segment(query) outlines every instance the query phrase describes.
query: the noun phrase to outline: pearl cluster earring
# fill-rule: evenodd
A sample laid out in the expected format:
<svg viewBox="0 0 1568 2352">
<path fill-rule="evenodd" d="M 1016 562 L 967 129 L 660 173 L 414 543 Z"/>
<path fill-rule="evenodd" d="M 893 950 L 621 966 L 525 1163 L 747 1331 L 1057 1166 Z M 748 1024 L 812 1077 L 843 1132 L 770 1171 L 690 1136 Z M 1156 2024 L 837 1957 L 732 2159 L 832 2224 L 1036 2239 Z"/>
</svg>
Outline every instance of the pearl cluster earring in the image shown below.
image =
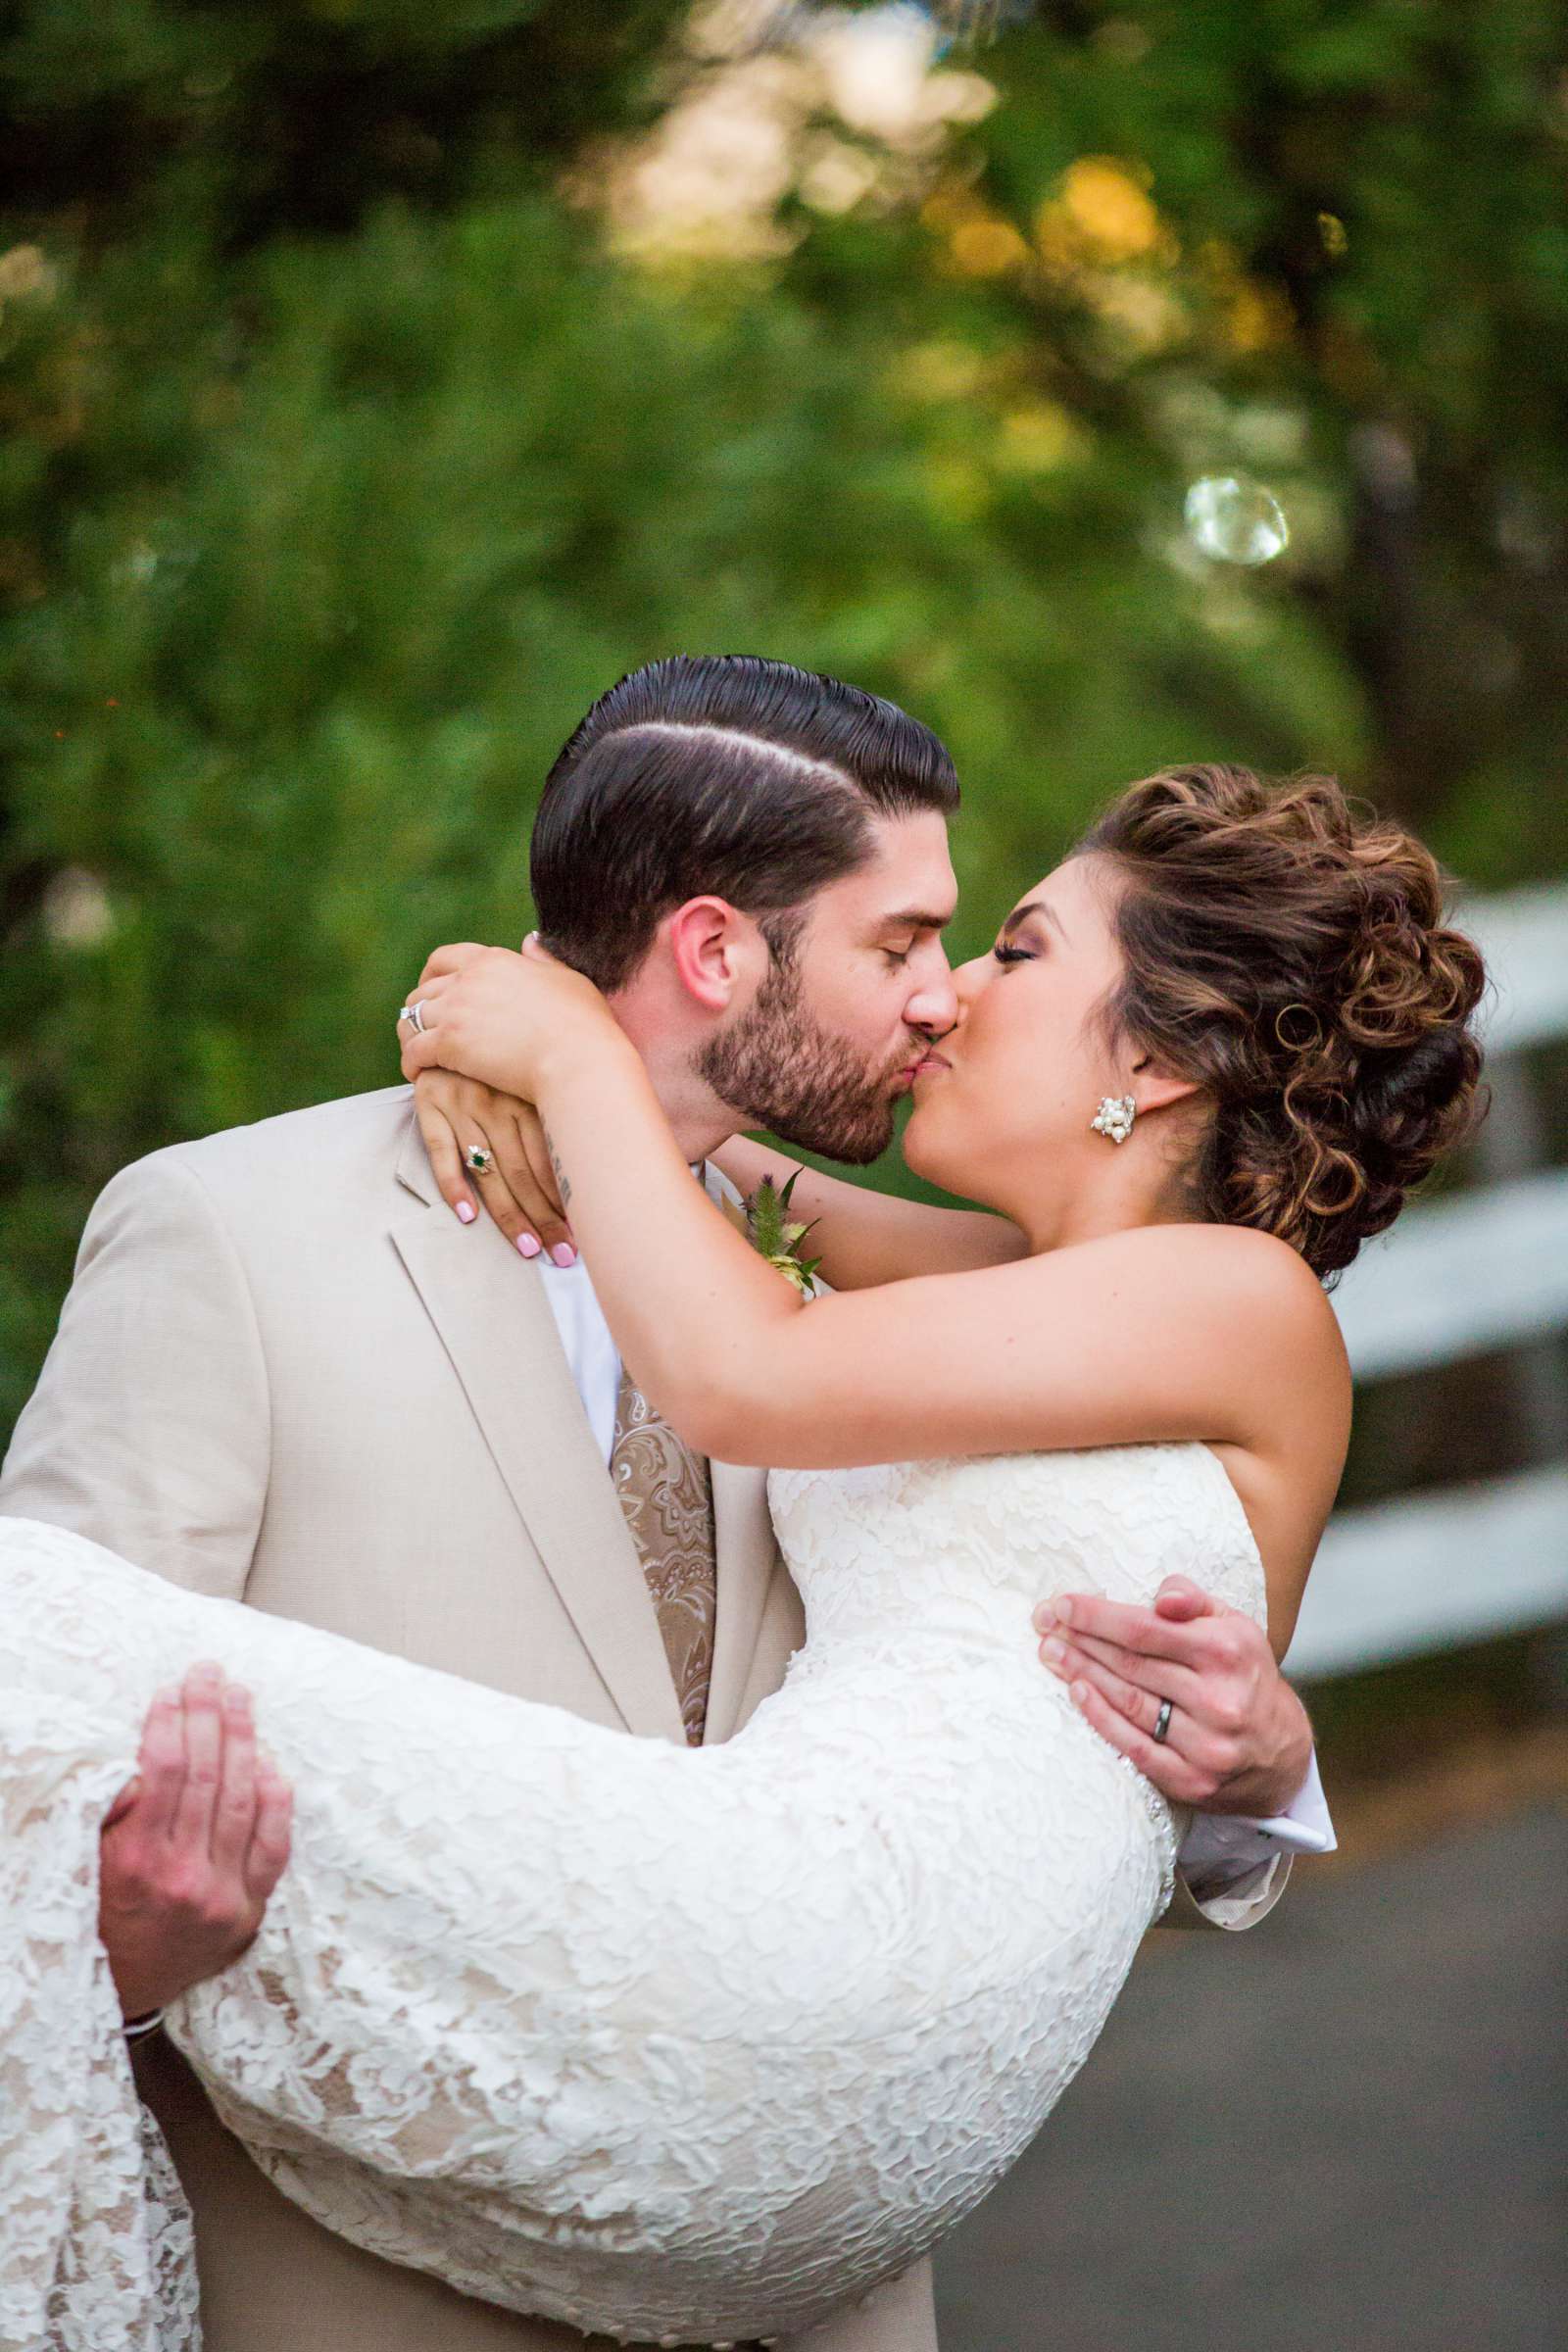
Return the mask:
<svg viewBox="0 0 1568 2352">
<path fill-rule="evenodd" d="M 1127 1140 L 1132 1131 L 1137 1113 L 1135 1101 L 1130 1095 L 1119 1098 L 1104 1097 L 1091 1124 L 1092 1131 L 1105 1136 L 1114 1144 L 1118 1146 Z"/>
</svg>

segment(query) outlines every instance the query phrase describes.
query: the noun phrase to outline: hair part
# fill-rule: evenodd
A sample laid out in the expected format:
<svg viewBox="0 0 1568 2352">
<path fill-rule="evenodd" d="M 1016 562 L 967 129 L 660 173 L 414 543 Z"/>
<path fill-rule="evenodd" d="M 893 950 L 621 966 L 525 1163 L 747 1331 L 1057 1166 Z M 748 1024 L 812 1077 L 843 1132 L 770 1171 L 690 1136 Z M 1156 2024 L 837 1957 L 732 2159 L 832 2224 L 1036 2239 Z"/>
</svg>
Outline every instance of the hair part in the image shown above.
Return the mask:
<svg viewBox="0 0 1568 2352">
<path fill-rule="evenodd" d="M 1188 1182 L 1192 1214 L 1271 1231 L 1297 1249 L 1319 1276 L 1330 1280 L 1397 1214 L 1408 1192 L 1477 1121 L 1481 1053 L 1472 1022 L 1487 977 L 1478 949 L 1444 919 L 1445 878 L 1430 853 L 1399 825 L 1353 809 L 1334 778 L 1310 773 L 1275 784 L 1239 765 L 1175 767 L 1129 787 L 1078 845 L 1108 861 L 1115 878 L 1113 921 L 1125 971 L 1103 1009 L 1112 1032 L 1205 1092 L 1212 1112 Z"/>
<path fill-rule="evenodd" d="M 809 899 L 869 859 L 876 818 L 954 811 L 959 797 L 953 761 L 933 732 L 881 697 L 785 663 L 751 656 L 674 657 L 630 672 L 596 702 L 563 749 L 546 781 L 533 832 L 529 872 L 541 931 L 551 950 L 610 992 L 625 985 L 646 957 L 661 920 L 691 898 L 712 894 L 756 918 L 778 961 L 794 954 Z"/>
</svg>

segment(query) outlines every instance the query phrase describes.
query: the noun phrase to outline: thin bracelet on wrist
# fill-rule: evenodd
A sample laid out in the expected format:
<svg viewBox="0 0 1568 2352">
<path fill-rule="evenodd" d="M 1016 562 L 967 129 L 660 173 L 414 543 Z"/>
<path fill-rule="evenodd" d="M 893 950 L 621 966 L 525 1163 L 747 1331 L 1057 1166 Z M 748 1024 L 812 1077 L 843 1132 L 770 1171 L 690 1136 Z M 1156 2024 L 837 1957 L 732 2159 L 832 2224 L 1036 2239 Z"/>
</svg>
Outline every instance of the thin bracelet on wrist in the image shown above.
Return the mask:
<svg viewBox="0 0 1568 2352">
<path fill-rule="evenodd" d="M 165 2011 L 161 2008 L 148 2012 L 139 2018 L 124 2020 L 122 2027 L 123 2036 L 128 2043 L 145 2038 L 160 2029 L 164 2023 Z"/>
</svg>

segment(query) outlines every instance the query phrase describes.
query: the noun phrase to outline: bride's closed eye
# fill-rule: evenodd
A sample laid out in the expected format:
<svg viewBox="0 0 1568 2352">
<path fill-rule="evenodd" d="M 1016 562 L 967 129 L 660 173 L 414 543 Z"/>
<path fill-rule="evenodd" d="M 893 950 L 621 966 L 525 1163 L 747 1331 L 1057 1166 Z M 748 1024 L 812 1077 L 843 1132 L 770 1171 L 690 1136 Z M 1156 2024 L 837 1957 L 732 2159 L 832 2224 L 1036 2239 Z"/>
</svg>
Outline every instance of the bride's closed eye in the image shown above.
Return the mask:
<svg viewBox="0 0 1568 2352">
<path fill-rule="evenodd" d="M 992 952 L 995 959 L 1000 963 L 1005 965 L 1035 959 L 1033 952 L 1004 944 L 998 944 Z"/>
</svg>

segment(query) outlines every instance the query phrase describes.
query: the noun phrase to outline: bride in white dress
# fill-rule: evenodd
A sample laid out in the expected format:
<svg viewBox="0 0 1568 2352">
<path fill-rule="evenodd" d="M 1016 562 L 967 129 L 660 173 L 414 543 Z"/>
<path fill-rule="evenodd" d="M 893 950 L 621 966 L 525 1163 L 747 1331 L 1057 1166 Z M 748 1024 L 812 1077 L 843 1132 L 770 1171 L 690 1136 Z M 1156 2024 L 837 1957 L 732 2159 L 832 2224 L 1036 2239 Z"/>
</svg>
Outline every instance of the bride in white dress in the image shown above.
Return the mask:
<svg viewBox="0 0 1568 2352">
<path fill-rule="evenodd" d="M 431 959 L 405 1067 L 454 1069 L 539 1104 L 602 1303 L 645 1393 L 705 1452 L 775 1465 L 769 1499 L 808 1630 L 783 1688 L 729 1743 L 695 1750 L 631 1739 L 145 1576 L 82 1540 L 24 1521 L 0 1525 L 0 1823 L 4 1836 L 0 2339 L 73 2352 L 172 2352 L 199 2339 L 177 2189 L 129 2083 L 113 1983 L 95 1937 L 97 1835 L 156 1689 L 200 1655 L 244 1683 L 299 1800 L 293 1858 L 245 1960 L 184 1996 L 169 2025 L 225 2121 L 278 2186 L 344 2235 L 495 2302 L 630 2339 L 724 2343 L 797 2332 L 931 2246 L 1018 2156 L 1099 2035 L 1142 1935 L 1167 1899 L 1178 1833 L 1169 1808 L 1037 1667 L 1030 1608 L 1064 1583 L 1143 1602 L 1171 1572 L 1193 1574 L 1285 1643 L 1344 1457 L 1348 1375 L 1323 1288 L 1463 1123 L 1475 1082 L 1476 953 L 1445 927 L 1431 859 L 1391 827 L 1353 825 L 1335 787 L 1316 781 L 1277 795 L 1220 769 L 1137 786 L 957 978 L 961 1017 L 920 1074 L 906 1152 L 921 1173 L 1004 1212 L 1028 1244 L 1015 1261 L 936 1274 L 893 1266 L 874 1204 L 821 1182 L 819 1247 L 838 1293 L 808 1302 L 724 1223 L 691 1180 L 634 1053 L 590 984 L 540 956 L 456 949 Z"/>
</svg>

